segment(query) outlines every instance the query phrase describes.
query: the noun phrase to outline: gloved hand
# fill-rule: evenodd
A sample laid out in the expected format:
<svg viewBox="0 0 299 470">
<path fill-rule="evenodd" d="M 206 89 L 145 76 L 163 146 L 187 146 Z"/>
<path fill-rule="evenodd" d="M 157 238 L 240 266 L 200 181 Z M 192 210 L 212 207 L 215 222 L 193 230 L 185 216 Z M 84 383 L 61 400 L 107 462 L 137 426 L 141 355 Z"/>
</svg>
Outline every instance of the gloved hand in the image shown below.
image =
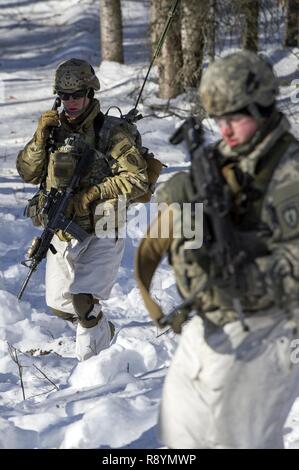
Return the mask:
<svg viewBox="0 0 299 470">
<path fill-rule="evenodd" d="M 173 332 L 177 334 L 181 334 L 183 325 L 186 321 L 188 317 L 189 310 L 187 309 L 181 309 L 177 311 L 176 316 L 175 314 L 169 323 L 168 322 L 169 327 L 173 330 Z M 164 317 L 163 315 L 158 321 L 158 326 L 163 328 L 167 325 L 161 325 L 160 322 Z"/>
<path fill-rule="evenodd" d="M 40 117 L 38 123 L 37 129 L 35 134 L 35 138 L 37 143 L 42 145 L 46 143 L 47 139 L 49 138 L 50 132 L 52 127 L 56 127 L 60 125 L 59 118 L 59 114 L 57 110 L 51 110 L 44 112 Z"/>
<path fill-rule="evenodd" d="M 73 201 L 73 205 L 75 213 L 79 216 L 83 216 L 88 214 L 89 212 L 89 204 L 98 199 L 101 197 L 101 193 L 99 187 L 97 186 L 93 186 L 85 190 L 84 190 L 79 193 L 74 195 Z"/>
</svg>

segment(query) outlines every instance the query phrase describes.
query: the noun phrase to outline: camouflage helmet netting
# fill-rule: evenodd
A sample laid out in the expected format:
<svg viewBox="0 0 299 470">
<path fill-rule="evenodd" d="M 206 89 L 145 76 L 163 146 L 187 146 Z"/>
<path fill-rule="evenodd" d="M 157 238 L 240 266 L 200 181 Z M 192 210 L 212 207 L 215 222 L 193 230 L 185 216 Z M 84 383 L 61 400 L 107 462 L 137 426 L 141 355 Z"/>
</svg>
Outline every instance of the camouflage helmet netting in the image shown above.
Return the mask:
<svg viewBox="0 0 299 470">
<path fill-rule="evenodd" d="M 278 82 L 270 65 L 265 60 L 254 53 L 249 51 L 239 51 L 217 60 L 209 66 L 207 70 L 203 75 L 200 86 L 199 91 L 201 101 L 208 114 L 212 116 L 219 116 L 230 113 L 236 112 L 252 104 L 260 105 L 266 107 L 274 103 L 278 90 Z"/>
<path fill-rule="evenodd" d="M 97 78 L 91 65 L 87 62 L 83 60 L 77 59 L 70 59 L 60 64 L 56 70 L 53 89 L 55 94 L 57 91 L 66 92 L 73 92 L 83 88 L 91 88 L 95 90 L 100 90 L 100 84 L 98 78 Z"/>
</svg>

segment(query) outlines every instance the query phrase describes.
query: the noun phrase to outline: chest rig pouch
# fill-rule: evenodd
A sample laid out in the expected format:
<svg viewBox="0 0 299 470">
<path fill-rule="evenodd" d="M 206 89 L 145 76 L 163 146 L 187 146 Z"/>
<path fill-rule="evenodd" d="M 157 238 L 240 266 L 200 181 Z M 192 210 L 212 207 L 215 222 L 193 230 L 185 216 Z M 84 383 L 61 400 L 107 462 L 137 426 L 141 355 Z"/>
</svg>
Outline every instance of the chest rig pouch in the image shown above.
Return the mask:
<svg viewBox="0 0 299 470">
<path fill-rule="evenodd" d="M 48 192 L 52 187 L 62 189 L 67 187 L 74 173 L 78 160 L 82 154 L 90 155 L 90 146 L 85 142 L 84 138 L 81 134 L 75 133 L 65 139 L 63 145 L 59 146 L 56 151 L 50 154 L 48 169 L 47 183 L 46 186 Z M 88 170 L 82 177 L 79 190 L 99 183 L 107 176 L 111 175 L 111 169 L 108 162 L 103 153 L 93 148 L 93 158 L 92 162 L 88 157 Z"/>
<path fill-rule="evenodd" d="M 31 220 L 34 226 L 38 227 L 43 225 L 43 218 L 41 212 L 43 207 L 44 207 L 46 200 L 46 194 L 45 192 L 41 187 L 38 192 L 29 200 L 24 210 L 24 216 L 27 217 L 31 218 Z"/>
<path fill-rule="evenodd" d="M 57 148 L 54 152 L 50 154 L 49 160 L 47 182 L 47 190 L 54 188 L 60 189 L 68 186 L 75 171 L 78 160 L 84 152 L 85 154 L 89 148 L 80 134 L 75 133 L 67 137 L 62 145 Z"/>
</svg>

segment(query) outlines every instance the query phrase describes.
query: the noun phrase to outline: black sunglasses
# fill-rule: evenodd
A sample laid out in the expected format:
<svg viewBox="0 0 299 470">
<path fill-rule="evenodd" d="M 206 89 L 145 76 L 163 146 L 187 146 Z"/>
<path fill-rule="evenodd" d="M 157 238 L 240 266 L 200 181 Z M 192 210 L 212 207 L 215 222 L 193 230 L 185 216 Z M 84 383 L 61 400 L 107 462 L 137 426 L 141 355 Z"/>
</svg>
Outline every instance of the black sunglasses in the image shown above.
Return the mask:
<svg viewBox="0 0 299 470">
<path fill-rule="evenodd" d="M 58 91 L 57 93 L 60 98 L 64 101 L 66 101 L 70 99 L 71 97 L 76 100 L 85 97 L 87 94 L 87 89 L 82 89 L 84 90 L 79 90 L 75 92 L 70 93 L 60 92 Z"/>
</svg>

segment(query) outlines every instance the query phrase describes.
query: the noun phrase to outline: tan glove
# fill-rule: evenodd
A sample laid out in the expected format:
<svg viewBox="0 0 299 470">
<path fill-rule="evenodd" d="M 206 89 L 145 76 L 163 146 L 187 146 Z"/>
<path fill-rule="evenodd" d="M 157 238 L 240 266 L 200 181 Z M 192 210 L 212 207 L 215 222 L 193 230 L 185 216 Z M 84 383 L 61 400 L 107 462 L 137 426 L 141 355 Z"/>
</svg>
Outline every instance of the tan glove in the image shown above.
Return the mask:
<svg viewBox="0 0 299 470">
<path fill-rule="evenodd" d="M 57 110 L 49 110 L 42 114 L 39 119 L 37 129 L 35 135 L 35 139 L 37 143 L 42 145 L 46 143 L 47 139 L 49 138 L 50 132 L 52 127 L 57 127 L 60 123 L 59 118 L 59 114 Z"/>
<path fill-rule="evenodd" d="M 88 189 L 89 190 L 82 191 L 79 193 L 74 195 L 73 204 L 74 209 L 76 214 L 79 216 L 83 216 L 88 214 L 89 212 L 89 204 L 96 200 L 101 198 L 101 192 L 98 186 L 93 186 Z"/>
</svg>

